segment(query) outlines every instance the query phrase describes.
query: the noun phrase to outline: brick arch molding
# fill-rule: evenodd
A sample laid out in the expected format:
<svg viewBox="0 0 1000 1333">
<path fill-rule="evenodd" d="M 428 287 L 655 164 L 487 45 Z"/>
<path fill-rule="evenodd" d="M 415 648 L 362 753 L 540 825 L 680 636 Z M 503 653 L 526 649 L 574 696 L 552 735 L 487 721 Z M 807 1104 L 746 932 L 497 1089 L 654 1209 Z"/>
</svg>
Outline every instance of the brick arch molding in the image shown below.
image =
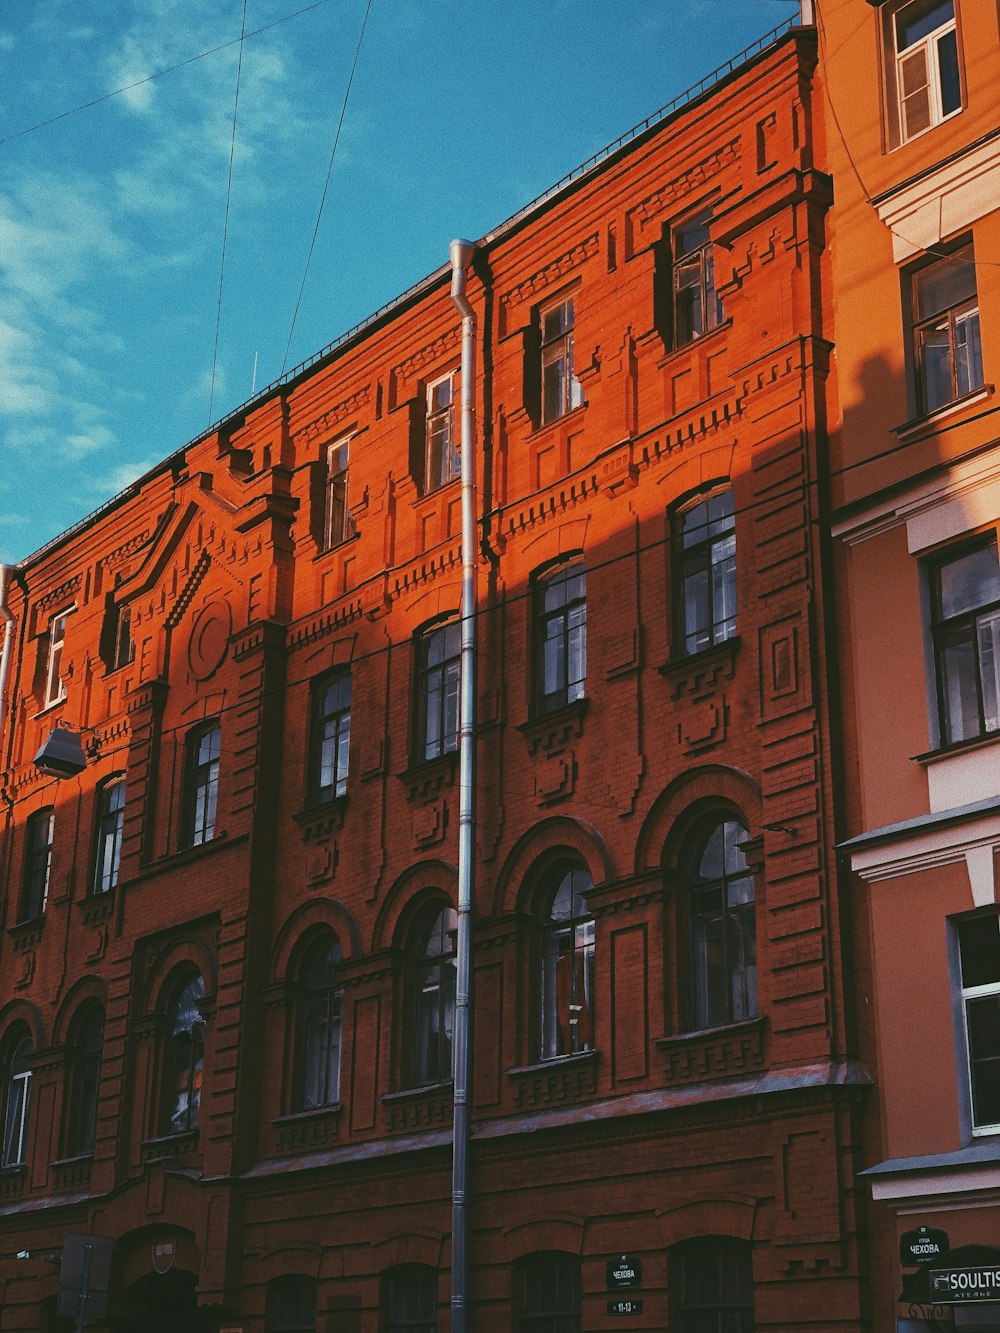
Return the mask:
<svg viewBox="0 0 1000 1333">
<path fill-rule="evenodd" d="M 304 936 L 318 927 L 328 927 L 339 939 L 345 960 L 356 957 L 361 951 L 360 934 L 354 917 L 342 903 L 334 899 L 322 898 L 308 902 L 291 914 L 279 932 L 272 954 L 271 979 L 277 982 L 287 977 L 293 955 Z"/>
<path fill-rule="evenodd" d="M 534 826 L 520 838 L 508 856 L 497 880 L 493 907 L 494 915 L 503 916 L 521 908 L 529 911 L 530 907 L 524 896 L 532 892 L 532 873 L 543 857 L 565 851 L 578 857 L 588 869 L 595 886 L 613 880 L 615 875 L 610 851 L 602 835 L 589 823 L 573 817 L 560 815 L 551 817 Z"/>
<path fill-rule="evenodd" d="M 658 871 L 663 866 L 665 854 L 678 843 L 676 831 L 698 807 L 727 806 L 740 813 L 752 833 L 759 825 L 761 814 L 761 795 L 759 786 L 745 772 L 719 765 L 706 765 L 681 775 L 664 790 L 654 803 L 641 828 L 636 848 L 635 871 L 637 875 Z"/>
<path fill-rule="evenodd" d="M 374 925 L 372 943 L 374 952 L 387 947 L 398 941 L 413 913 L 419 910 L 418 900 L 427 899 L 435 889 L 455 907 L 457 900 L 457 867 L 452 863 L 439 860 L 418 863 L 408 868 L 389 889 Z"/>
<path fill-rule="evenodd" d="M 98 977 L 86 977 L 74 984 L 64 998 L 53 1025 L 53 1044 L 61 1045 L 66 1043 L 70 1029 L 81 1007 L 89 1001 L 96 1000 L 106 1012 L 107 1004 L 107 989 L 105 981 Z"/>
</svg>

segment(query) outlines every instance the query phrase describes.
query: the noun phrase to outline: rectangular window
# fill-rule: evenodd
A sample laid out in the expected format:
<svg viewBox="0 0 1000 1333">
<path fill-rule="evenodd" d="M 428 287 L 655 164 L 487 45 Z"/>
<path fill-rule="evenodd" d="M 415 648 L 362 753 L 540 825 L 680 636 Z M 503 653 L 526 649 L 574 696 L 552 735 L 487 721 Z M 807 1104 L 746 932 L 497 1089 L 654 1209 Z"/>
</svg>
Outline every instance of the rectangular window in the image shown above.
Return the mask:
<svg viewBox="0 0 1000 1333">
<path fill-rule="evenodd" d="M 431 760 L 458 749 L 461 632 L 458 620 L 423 633 L 417 640 L 417 761 Z"/>
<path fill-rule="evenodd" d="M 188 740 L 187 755 L 187 812 L 185 834 L 185 845 L 193 847 L 211 840 L 215 834 L 221 747 L 221 730 L 217 725 L 194 733 Z"/>
<path fill-rule="evenodd" d="M 49 886 L 54 826 L 54 815 L 51 808 L 34 813 L 28 820 L 26 828 L 26 847 L 19 920 L 26 921 L 40 917 L 44 914 Z"/>
<path fill-rule="evenodd" d="M 582 387 L 574 372 L 574 304 L 572 296 L 541 309 L 540 314 L 542 402 L 541 420 L 543 424 L 553 421 L 585 403 Z"/>
<path fill-rule="evenodd" d="M 893 86 L 890 99 L 894 114 L 893 139 L 895 144 L 906 142 L 961 110 L 961 80 L 954 0 L 911 0 L 907 3 L 887 6 L 885 17 L 888 73 Z"/>
<path fill-rule="evenodd" d="M 538 582 L 536 590 L 537 644 L 538 657 L 537 700 L 540 713 L 552 711 L 584 697 L 586 670 L 586 577 L 583 562 L 561 566 Z"/>
<path fill-rule="evenodd" d="M 424 493 L 435 490 L 458 477 L 461 471 L 460 457 L 456 443 L 454 415 L 455 395 L 455 374 L 449 374 L 428 384 L 426 392 L 426 454 L 424 474 Z"/>
<path fill-rule="evenodd" d="M 135 646 L 131 636 L 131 608 L 126 606 L 119 606 L 117 610 L 113 662 L 113 669 L 117 670 L 132 663 L 135 657 Z"/>
<path fill-rule="evenodd" d="M 65 689 L 61 674 L 61 664 L 67 621 L 71 611 L 67 610 L 53 617 L 49 626 L 45 705 L 49 706 L 65 698 Z"/>
<path fill-rule="evenodd" d="M 733 495 L 731 490 L 725 490 L 679 511 L 674 517 L 676 578 L 675 589 L 679 626 L 683 639 L 683 654 L 689 655 L 734 637 L 736 632 L 736 542 Z"/>
<path fill-rule="evenodd" d="M 349 759 L 352 691 L 351 674 L 341 673 L 320 682 L 313 699 L 312 742 L 312 797 L 315 802 L 328 801 L 346 795 Z"/>
<path fill-rule="evenodd" d="M 930 569 L 932 629 L 937 685 L 940 734 L 943 745 L 981 737 L 1000 730 L 1000 565 L 995 534 L 986 542 L 935 563 Z"/>
<path fill-rule="evenodd" d="M 992 913 L 958 921 L 957 925 L 964 1029 L 967 1051 L 973 1134 L 1000 1134 L 1000 915 Z"/>
<path fill-rule="evenodd" d="M 912 347 L 918 412 L 923 415 L 946 405 L 983 386 L 984 379 L 975 266 L 972 245 L 967 246 L 909 273 Z"/>
<path fill-rule="evenodd" d="M 716 292 L 714 276 L 714 253 L 709 233 L 712 210 L 704 210 L 696 215 L 678 223 L 671 230 L 673 309 L 673 346 L 681 346 L 702 336 L 718 326 L 724 318 L 722 303 Z"/>
<path fill-rule="evenodd" d="M 342 440 L 331 444 L 327 447 L 323 536 L 323 549 L 330 549 L 339 545 L 355 534 L 355 528 L 349 509 L 348 474 L 350 445 L 349 441 Z"/>
</svg>

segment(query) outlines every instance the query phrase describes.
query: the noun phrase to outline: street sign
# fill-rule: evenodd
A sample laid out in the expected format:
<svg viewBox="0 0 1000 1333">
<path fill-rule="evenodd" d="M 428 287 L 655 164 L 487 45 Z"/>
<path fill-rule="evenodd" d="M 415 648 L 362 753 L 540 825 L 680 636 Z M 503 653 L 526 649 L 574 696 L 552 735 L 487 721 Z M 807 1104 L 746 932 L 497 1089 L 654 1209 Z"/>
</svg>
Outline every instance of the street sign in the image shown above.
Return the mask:
<svg viewBox="0 0 1000 1333">
<path fill-rule="evenodd" d="M 80 1328 L 84 1318 L 102 1319 L 106 1314 L 113 1242 L 109 1237 L 69 1233 L 64 1236 L 61 1265 L 58 1313 L 63 1316 L 77 1319 Z"/>
<path fill-rule="evenodd" d="M 987 1301 L 1000 1303 L 1000 1265 L 987 1265 L 978 1267 L 929 1270 L 929 1284 L 932 1301 L 943 1304 L 961 1304 Z"/>
<path fill-rule="evenodd" d="M 642 1284 L 642 1265 L 641 1260 L 628 1254 L 622 1253 L 618 1258 L 608 1261 L 606 1268 L 606 1285 L 608 1290 L 630 1289 L 641 1288 Z"/>
<path fill-rule="evenodd" d="M 950 1243 L 948 1234 L 942 1230 L 922 1225 L 915 1229 L 905 1232 L 900 1238 L 899 1246 L 901 1263 L 905 1266 L 921 1265 L 939 1259 L 947 1253 Z"/>
<path fill-rule="evenodd" d="M 643 1303 L 641 1299 L 632 1297 L 615 1299 L 607 1301 L 607 1314 L 612 1315 L 637 1315 L 643 1312 Z"/>
</svg>

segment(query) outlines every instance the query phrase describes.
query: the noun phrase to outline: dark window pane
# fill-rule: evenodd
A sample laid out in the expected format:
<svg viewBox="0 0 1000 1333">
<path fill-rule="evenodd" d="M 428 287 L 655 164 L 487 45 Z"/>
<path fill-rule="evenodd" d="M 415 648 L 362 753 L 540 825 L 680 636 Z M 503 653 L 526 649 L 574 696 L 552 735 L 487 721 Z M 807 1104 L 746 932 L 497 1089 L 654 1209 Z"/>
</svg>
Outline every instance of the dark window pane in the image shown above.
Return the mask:
<svg viewBox="0 0 1000 1333">
<path fill-rule="evenodd" d="M 966 989 L 1000 982 L 1000 916 L 993 914 L 959 921 L 958 930 L 962 984 Z"/>
<path fill-rule="evenodd" d="M 898 49 L 902 50 L 925 37 L 951 21 L 954 17 L 953 0 L 938 0 L 930 4 L 911 4 L 902 9 L 896 19 Z"/>
</svg>

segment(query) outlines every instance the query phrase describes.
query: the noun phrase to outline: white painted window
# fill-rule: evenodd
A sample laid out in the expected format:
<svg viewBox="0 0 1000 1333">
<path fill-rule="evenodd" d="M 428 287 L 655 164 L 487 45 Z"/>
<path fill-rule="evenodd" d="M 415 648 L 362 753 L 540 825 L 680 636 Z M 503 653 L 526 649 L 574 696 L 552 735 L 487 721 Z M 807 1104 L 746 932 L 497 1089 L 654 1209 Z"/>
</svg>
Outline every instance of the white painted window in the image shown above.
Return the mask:
<svg viewBox="0 0 1000 1333">
<path fill-rule="evenodd" d="M 65 696 L 65 689 L 61 674 L 61 666 L 67 622 L 72 607 L 51 618 L 49 626 L 45 705 L 49 706 L 62 700 Z"/>
<path fill-rule="evenodd" d="M 349 507 L 349 490 L 348 485 L 350 444 L 349 440 L 340 440 L 327 446 L 326 459 L 325 498 L 323 532 L 323 549 L 330 549 L 339 545 L 355 534 L 355 529 Z"/>
<path fill-rule="evenodd" d="M 898 121 L 898 143 L 906 143 L 962 109 L 959 52 L 954 0 L 911 0 L 904 4 L 889 7 L 887 17 L 891 30 L 887 37 Z"/>
<path fill-rule="evenodd" d="M 454 415 L 456 375 L 450 373 L 427 385 L 426 426 L 426 452 L 424 476 L 424 491 L 429 492 L 437 489 L 458 477 L 461 470 L 460 457 L 457 446 Z"/>
<path fill-rule="evenodd" d="M 571 296 L 540 309 L 542 406 L 541 419 L 543 424 L 555 420 L 585 403 L 583 389 L 574 372 L 574 302 Z"/>
<path fill-rule="evenodd" d="M 963 1019 L 973 1134 L 1000 1134 L 1000 916 L 995 911 L 961 919 L 957 923 Z"/>
</svg>

